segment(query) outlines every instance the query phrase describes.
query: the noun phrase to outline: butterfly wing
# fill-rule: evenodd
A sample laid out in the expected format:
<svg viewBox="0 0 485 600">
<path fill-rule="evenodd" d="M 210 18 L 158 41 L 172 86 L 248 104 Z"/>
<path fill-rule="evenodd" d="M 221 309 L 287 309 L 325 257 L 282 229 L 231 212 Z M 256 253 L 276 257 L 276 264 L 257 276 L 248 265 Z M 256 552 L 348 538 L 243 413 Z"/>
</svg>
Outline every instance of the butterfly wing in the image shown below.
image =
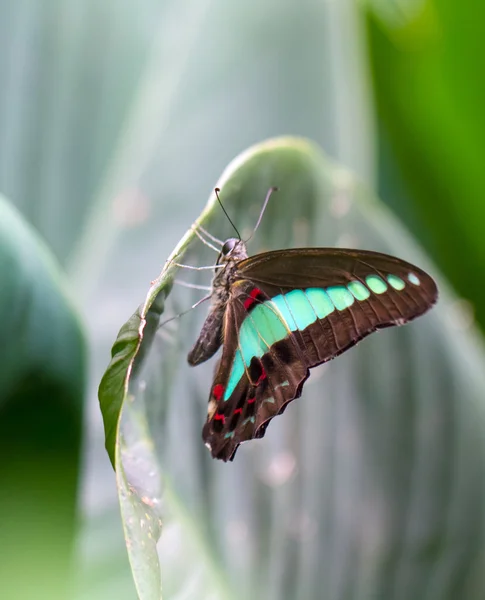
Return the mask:
<svg viewBox="0 0 485 600">
<path fill-rule="evenodd" d="M 285 250 L 263 253 L 242 261 L 238 265 L 238 277 L 252 281 L 255 287 L 259 285 L 270 297 L 280 294 L 287 294 L 293 290 L 323 289 L 330 298 L 336 309 L 328 314 L 328 333 L 330 358 L 340 353 L 340 349 L 345 350 L 349 343 L 354 343 L 379 328 L 403 324 L 423 314 L 437 302 L 438 291 L 434 280 L 421 269 L 407 262 L 385 254 L 360 250 L 328 248 L 310 248 Z M 318 315 L 325 313 L 327 308 L 323 305 Z M 332 325 L 335 330 L 336 340 L 333 339 Z M 298 302 L 295 309 L 298 315 Z"/>
<path fill-rule="evenodd" d="M 419 268 L 397 258 L 374 252 L 338 249 L 312 248 L 269 252 L 245 259 L 238 264 L 237 275 L 225 313 L 223 353 L 216 372 L 209 402 L 209 415 L 202 434 L 214 457 L 231 461 L 239 444 L 255 437 L 262 437 L 271 418 L 282 413 L 289 402 L 300 396 L 310 368 L 334 358 L 377 329 L 406 323 L 427 311 L 437 301 L 437 288 L 432 278 Z"/>
</svg>

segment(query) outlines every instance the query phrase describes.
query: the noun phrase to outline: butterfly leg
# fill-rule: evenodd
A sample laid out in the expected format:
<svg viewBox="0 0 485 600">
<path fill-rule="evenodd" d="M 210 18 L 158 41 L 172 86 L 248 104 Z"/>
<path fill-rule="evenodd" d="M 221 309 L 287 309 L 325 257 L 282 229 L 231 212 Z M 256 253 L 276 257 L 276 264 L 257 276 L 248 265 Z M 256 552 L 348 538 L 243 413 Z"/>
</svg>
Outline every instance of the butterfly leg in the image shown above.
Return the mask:
<svg viewBox="0 0 485 600">
<path fill-rule="evenodd" d="M 184 315 L 188 313 L 195 308 L 204 302 L 210 299 L 211 299 L 211 295 L 207 295 L 202 298 L 196 302 L 188 309 L 174 316 L 167 319 L 158 325 L 158 329 L 164 326 L 169 322 L 179 318 Z"/>
<path fill-rule="evenodd" d="M 189 282 L 184 281 L 175 279 L 174 283 L 182 286 L 187 288 L 201 290 L 207 291 L 211 291 L 212 287 L 210 286 L 206 286 L 197 284 L 193 284 Z"/>
<path fill-rule="evenodd" d="M 197 266 L 188 265 L 180 264 L 182 263 L 173 262 L 172 264 L 180 268 L 183 268 L 191 270 L 198 270 L 196 271 L 205 270 L 209 270 L 225 268 L 225 265 L 215 265 L 196 267 Z"/>
<path fill-rule="evenodd" d="M 218 244 L 222 247 L 225 243 L 211 234 L 200 225 L 194 225 L 192 228 L 194 232 L 204 244 L 210 247 L 220 253 L 220 249 L 216 248 L 209 243 L 201 234 L 203 234 L 212 241 Z"/>
<path fill-rule="evenodd" d="M 198 230 L 198 228 L 194 227 L 192 229 L 196 235 L 201 241 L 202 243 L 218 253 L 220 253 L 220 248 L 218 248 L 204 238 Z"/>
</svg>

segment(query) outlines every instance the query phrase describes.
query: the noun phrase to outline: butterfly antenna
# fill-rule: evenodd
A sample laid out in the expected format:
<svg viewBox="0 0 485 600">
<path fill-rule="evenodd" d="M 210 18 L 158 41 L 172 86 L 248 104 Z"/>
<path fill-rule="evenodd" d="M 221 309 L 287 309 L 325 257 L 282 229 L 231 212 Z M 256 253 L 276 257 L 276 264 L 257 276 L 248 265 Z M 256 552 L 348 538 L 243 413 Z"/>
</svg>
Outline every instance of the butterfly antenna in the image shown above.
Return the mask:
<svg viewBox="0 0 485 600">
<path fill-rule="evenodd" d="M 273 193 L 278 191 L 278 187 L 272 186 L 268 191 L 259 216 L 256 224 L 251 235 L 250 236 L 246 241 L 245 239 L 245 243 L 249 242 L 255 234 L 260 224 L 268 203 L 270 198 Z"/>
<path fill-rule="evenodd" d="M 219 196 L 220 188 L 215 188 L 215 193 L 218 201 L 224 213 L 232 226 L 237 234 L 237 235 L 240 241 L 242 239 L 238 230 L 229 216 L 222 203 Z"/>
</svg>

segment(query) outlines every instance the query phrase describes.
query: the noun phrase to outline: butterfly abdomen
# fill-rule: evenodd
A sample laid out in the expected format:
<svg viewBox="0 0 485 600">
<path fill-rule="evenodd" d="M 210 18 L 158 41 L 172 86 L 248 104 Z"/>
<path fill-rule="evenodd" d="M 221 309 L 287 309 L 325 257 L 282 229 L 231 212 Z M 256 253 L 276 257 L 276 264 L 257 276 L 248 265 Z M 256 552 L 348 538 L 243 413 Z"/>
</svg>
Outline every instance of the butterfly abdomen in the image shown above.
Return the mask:
<svg viewBox="0 0 485 600">
<path fill-rule="evenodd" d="M 230 243 L 226 254 L 221 252 L 216 266 L 224 265 L 223 269 L 217 270 L 212 282 L 211 305 L 211 310 L 203 325 L 198 338 L 187 359 L 191 366 L 195 366 L 211 358 L 222 344 L 224 313 L 231 294 L 231 289 L 237 277 L 237 263 L 248 257 L 246 247 L 242 241 L 232 238 L 225 243 Z"/>
</svg>

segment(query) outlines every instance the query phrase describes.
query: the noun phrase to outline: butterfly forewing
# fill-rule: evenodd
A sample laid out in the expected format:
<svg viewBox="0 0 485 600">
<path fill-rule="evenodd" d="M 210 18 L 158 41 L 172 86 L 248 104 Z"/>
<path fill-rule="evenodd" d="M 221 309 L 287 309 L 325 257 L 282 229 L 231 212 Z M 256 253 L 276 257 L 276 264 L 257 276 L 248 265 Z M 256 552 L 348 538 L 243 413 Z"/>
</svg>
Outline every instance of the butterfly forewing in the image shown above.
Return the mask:
<svg viewBox="0 0 485 600">
<path fill-rule="evenodd" d="M 238 263 L 224 317 L 223 355 L 217 369 L 209 403 L 209 415 L 202 436 L 210 447 L 214 457 L 231 460 L 240 442 L 256 437 L 262 437 L 270 419 L 283 411 L 288 403 L 300 395 L 310 368 L 332 359 L 378 328 L 404 324 L 428 310 L 437 301 L 437 288 L 431 277 L 415 266 L 387 255 L 365 251 L 317 248 L 285 250 L 265 253 L 248 258 Z"/>
</svg>

